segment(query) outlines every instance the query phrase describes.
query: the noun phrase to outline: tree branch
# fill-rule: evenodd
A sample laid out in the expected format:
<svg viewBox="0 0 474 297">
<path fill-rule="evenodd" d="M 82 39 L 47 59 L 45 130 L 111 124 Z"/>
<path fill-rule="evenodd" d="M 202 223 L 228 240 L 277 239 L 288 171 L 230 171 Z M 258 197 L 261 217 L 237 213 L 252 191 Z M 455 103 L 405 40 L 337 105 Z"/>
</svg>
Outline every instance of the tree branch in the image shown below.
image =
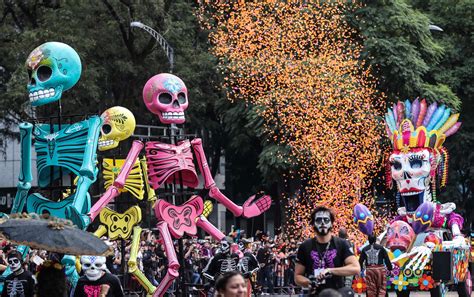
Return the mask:
<svg viewBox="0 0 474 297">
<path fill-rule="evenodd" d="M 136 54 L 134 48 L 133 49 L 133 44 L 130 40 L 129 36 L 128 36 L 126 28 L 116 11 L 114 9 L 112 5 L 106 0 L 102 0 L 102 1 L 109 11 L 112 17 L 115 19 L 119 26 L 120 31 L 122 35 L 123 40 L 128 50 L 132 57 L 132 59 L 135 58 Z"/>
</svg>

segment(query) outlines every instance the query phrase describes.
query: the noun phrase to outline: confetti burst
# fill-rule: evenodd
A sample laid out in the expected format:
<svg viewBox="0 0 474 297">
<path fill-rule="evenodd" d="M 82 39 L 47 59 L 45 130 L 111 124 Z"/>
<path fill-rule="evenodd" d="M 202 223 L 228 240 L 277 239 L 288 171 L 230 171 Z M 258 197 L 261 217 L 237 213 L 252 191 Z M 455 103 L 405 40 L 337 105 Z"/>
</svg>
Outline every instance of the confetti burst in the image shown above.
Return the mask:
<svg viewBox="0 0 474 297">
<path fill-rule="evenodd" d="M 383 94 L 376 93 L 376 82 L 367 66 L 359 58 L 363 47 L 354 40 L 359 39 L 357 33 L 345 22 L 345 12 L 356 7 L 341 2 L 329 1 L 314 3 L 310 1 L 267 1 L 250 2 L 242 1 L 201 3 L 198 12 L 201 24 L 211 32 L 210 37 L 213 52 L 219 59 L 228 95 L 231 100 L 245 100 L 249 103 L 260 107 L 260 114 L 265 120 L 266 131 L 274 141 L 289 146 L 291 150 L 290 160 L 300 163 L 300 170 L 286 177 L 302 179 L 303 189 L 294 197 L 288 197 L 289 222 L 286 227 L 294 234 L 309 236 L 313 230 L 307 225 L 309 214 L 315 205 L 326 205 L 337 211 L 336 229 L 340 225 L 353 230 L 352 207 L 361 201 L 371 206 L 374 200 L 371 185 L 373 177 L 380 168 L 383 151 L 381 138 L 384 132 L 382 126 Z"/>
</svg>

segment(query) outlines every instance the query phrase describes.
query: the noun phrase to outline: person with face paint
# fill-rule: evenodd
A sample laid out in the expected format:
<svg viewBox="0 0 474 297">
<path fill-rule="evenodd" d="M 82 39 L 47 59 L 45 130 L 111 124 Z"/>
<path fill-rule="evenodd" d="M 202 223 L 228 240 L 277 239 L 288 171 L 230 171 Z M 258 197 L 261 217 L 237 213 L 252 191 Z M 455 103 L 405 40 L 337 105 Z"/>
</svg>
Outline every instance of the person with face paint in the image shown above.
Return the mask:
<svg viewBox="0 0 474 297">
<path fill-rule="evenodd" d="M 210 280 L 213 285 L 217 278 L 227 272 L 238 271 L 239 257 L 236 253 L 231 253 L 229 240 L 223 239 L 220 244 L 219 252 L 215 256 L 211 258 L 202 272 L 203 276 Z M 208 296 L 213 296 L 213 290 L 208 291 Z"/>
<path fill-rule="evenodd" d="M 311 295 L 316 296 L 323 290 L 327 288 L 340 289 L 344 287 L 344 277 L 354 275 L 360 273 L 360 266 L 347 241 L 335 236 L 331 233 L 335 218 L 333 213 L 330 209 L 320 206 L 315 208 L 311 215 L 311 223 L 315 230 L 315 237 L 304 241 L 300 246 L 297 253 L 295 272 L 295 281 L 297 285 L 311 289 Z"/>
<path fill-rule="evenodd" d="M 7 255 L 7 262 L 9 266 L 12 273 L 6 277 L 3 291 L 1 297 L 30 297 L 34 296 L 34 285 L 35 283 L 31 273 L 23 269 L 23 262 L 21 253 L 15 250 L 11 250 Z"/>
</svg>

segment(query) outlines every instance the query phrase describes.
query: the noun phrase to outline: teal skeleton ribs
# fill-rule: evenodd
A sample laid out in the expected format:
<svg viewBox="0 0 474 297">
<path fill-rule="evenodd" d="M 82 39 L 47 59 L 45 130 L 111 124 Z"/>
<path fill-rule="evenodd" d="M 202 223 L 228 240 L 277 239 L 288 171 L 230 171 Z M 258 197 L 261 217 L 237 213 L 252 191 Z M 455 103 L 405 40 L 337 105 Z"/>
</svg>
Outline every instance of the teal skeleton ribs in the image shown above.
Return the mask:
<svg viewBox="0 0 474 297">
<path fill-rule="evenodd" d="M 69 125 L 64 125 L 60 131 L 50 133 L 50 125 L 42 124 L 35 127 L 33 132 L 33 125 L 29 123 L 20 124 L 21 138 L 21 169 L 19 178 L 18 189 L 13 206 L 12 213 L 17 213 L 25 210 L 25 204 L 27 213 L 49 214 L 55 217 L 70 219 L 80 228 L 86 229 L 88 222 L 82 219 L 80 215 L 89 213 L 91 205 L 88 189 L 96 179 L 98 171 L 97 165 L 97 150 L 98 140 L 102 119 L 96 115 L 86 120 Z M 28 194 L 31 184 L 32 177 L 31 170 L 31 139 L 34 133 L 35 139 L 35 149 L 37 156 L 38 186 L 43 187 L 48 186 L 49 182 L 61 178 L 59 167 L 63 168 L 63 173 L 71 172 L 79 177 L 75 191 L 66 198 L 58 202 L 49 200 L 39 193 Z"/>
</svg>

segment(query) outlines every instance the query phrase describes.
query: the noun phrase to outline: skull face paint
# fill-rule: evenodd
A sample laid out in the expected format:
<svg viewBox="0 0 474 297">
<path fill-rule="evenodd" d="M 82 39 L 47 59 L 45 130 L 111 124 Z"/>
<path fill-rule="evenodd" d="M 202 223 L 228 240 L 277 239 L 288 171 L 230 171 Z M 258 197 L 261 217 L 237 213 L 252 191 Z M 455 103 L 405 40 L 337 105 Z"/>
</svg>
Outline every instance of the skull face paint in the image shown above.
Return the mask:
<svg viewBox="0 0 474 297">
<path fill-rule="evenodd" d="M 319 235 L 324 236 L 328 234 L 332 228 L 332 223 L 330 213 L 327 211 L 320 211 L 315 214 L 314 222 L 315 224 L 316 233 Z"/>
<path fill-rule="evenodd" d="M 230 245 L 228 241 L 226 240 L 222 240 L 220 243 L 220 249 L 221 253 L 225 254 L 229 253 L 230 249 Z"/>
<path fill-rule="evenodd" d="M 81 256 L 81 259 L 80 259 L 82 267 L 86 276 L 88 280 L 93 281 L 97 280 L 102 277 L 106 269 L 106 258 L 102 256 Z"/>
<path fill-rule="evenodd" d="M 13 254 L 8 257 L 7 261 L 11 271 L 14 272 L 18 271 L 22 266 L 22 262 L 21 258 L 17 258 L 19 257 L 15 254 Z"/>
<path fill-rule="evenodd" d="M 60 42 L 48 42 L 41 45 L 31 52 L 26 62 L 29 77 L 29 81 L 27 86 L 29 94 L 29 98 L 32 106 L 39 106 L 53 102 L 61 99 L 62 92 L 71 88 L 76 84 L 80 77 L 82 71 L 80 58 L 76 51 L 68 45 Z"/>
<path fill-rule="evenodd" d="M 183 81 L 178 77 L 174 75 L 166 73 L 161 73 L 150 78 L 145 85 L 143 89 L 143 99 L 147 108 L 153 113 L 157 115 L 163 124 L 181 124 L 185 122 L 185 117 L 184 112 L 187 108 L 189 104 L 188 99 L 188 91 Z"/>
<path fill-rule="evenodd" d="M 433 162 L 432 158 L 434 158 L 429 149 L 413 149 L 405 153 L 403 152 L 395 152 L 390 156 L 389 161 L 391 165 L 391 174 L 392 178 L 397 184 L 398 189 L 401 195 L 408 214 L 412 214 L 423 202 L 431 201 L 430 183 L 431 179 L 430 173 L 434 172 L 432 166 Z"/>
</svg>

